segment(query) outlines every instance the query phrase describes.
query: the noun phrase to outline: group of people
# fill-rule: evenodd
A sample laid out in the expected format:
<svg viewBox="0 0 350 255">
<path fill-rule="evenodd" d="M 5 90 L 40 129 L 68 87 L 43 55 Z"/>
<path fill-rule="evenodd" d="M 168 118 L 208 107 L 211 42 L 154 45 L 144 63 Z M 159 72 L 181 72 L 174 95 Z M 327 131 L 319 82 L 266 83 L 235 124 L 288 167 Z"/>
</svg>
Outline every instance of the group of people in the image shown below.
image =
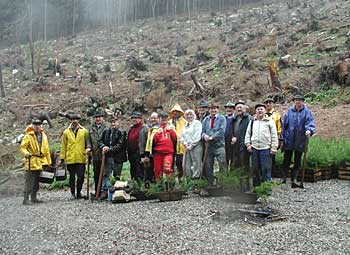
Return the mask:
<svg viewBox="0 0 350 255">
<path fill-rule="evenodd" d="M 108 119 L 108 126 L 104 120 L 105 113 L 101 111 L 94 114 L 94 122 L 88 130 L 79 124 L 81 116 L 77 114 L 70 114 L 69 118 L 71 122 L 68 128 L 62 133 L 60 157 L 61 164 L 66 166 L 70 176 L 69 182 L 72 198 L 83 198 L 81 192 L 84 180 L 85 165 L 88 155 L 92 155 L 95 186 L 95 192 L 101 192 L 101 198 L 107 198 L 107 190 L 111 187 L 110 178 L 112 174 L 117 180 L 121 174 L 123 163 L 128 160 L 130 164 L 130 174 L 132 179 L 148 182 L 159 181 L 162 176 L 174 173 L 176 168 L 178 178 L 188 176 L 194 179 L 206 178 L 210 185 L 214 183 L 214 163 L 216 159 L 219 166 L 219 171 L 223 172 L 239 168 L 249 173 L 251 157 L 254 177 L 252 185 L 256 186 L 264 182 L 272 180 L 271 173 L 275 163 L 274 157 L 278 149 L 284 150 L 284 156 L 282 180 L 285 184 L 293 153 L 294 153 L 294 163 L 291 175 L 292 188 L 300 187 L 296 181 L 307 139 L 315 133 L 315 122 L 311 112 L 304 104 L 304 97 L 298 94 L 293 98 L 294 104 L 283 117 L 273 108 L 273 99 L 269 98 L 263 102 L 255 105 L 255 116 L 250 115 L 245 101 L 229 102 L 225 105 L 225 114 L 219 113 L 219 104 L 204 100 L 200 101 L 196 112 L 191 109 L 184 110 L 177 104 L 168 112 L 153 112 L 145 122 L 140 112 L 132 112 L 131 117 L 131 126 L 127 131 L 122 128 L 117 118 L 113 116 Z M 41 202 L 36 196 L 38 189 L 38 177 L 41 170 L 51 164 L 48 142 L 39 119 L 34 119 L 27 129 L 19 149 L 26 159 L 26 178 L 23 204 L 29 204 L 29 194 L 33 203 Z M 104 164 L 101 190 L 97 191 L 102 161 Z"/>
</svg>

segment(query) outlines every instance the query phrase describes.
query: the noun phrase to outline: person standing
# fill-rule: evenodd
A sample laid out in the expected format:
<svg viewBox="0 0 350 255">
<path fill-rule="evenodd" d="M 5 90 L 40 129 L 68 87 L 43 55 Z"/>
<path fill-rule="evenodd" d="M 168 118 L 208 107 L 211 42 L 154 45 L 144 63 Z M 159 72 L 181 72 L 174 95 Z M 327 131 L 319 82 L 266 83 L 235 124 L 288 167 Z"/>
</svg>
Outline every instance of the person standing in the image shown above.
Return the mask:
<svg viewBox="0 0 350 255">
<path fill-rule="evenodd" d="M 47 137 L 43 130 L 41 126 L 42 122 L 38 119 L 33 119 L 32 124 L 27 127 L 19 149 L 21 155 L 25 157 L 25 176 L 24 197 L 23 204 L 28 205 L 32 203 L 42 203 L 42 200 L 37 199 L 37 193 L 39 189 L 39 177 L 43 167 L 51 165 L 51 159 L 49 145 Z M 29 196 L 31 197 L 31 201 L 29 201 Z"/>
<path fill-rule="evenodd" d="M 71 198 L 75 198 L 79 199 L 83 198 L 81 192 L 84 180 L 84 174 L 85 168 L 87 147 L 88 133 L 87 129 L 80 125 L 79 121 L 81 118 L 80 114 L 74 113 L 70 113 L 69 118 L 71 122 L 69 126 L 63 133 L 61 140 L 61 148 L 60 157 L 62 165 L 66 164 L 70 176 L 69 181 L 71 193 Z M 77 176 L 77 184 L 75 185 L 75 181 Z M 75 187 L 77 187 L 75 192 Z"/>
<path fill-rule="evenodd" d="M 233 166 L 233 145 L 231 142 L 232 137 L 232 133 L 230 133 L 231 128 L 231 123 L 233 119 L 234 115 L 235 108 L 235 104 L 232 102 L 230 101 L 226 103 L 225 108 L 226 114 L 225 116 L 226 120 L 225 137 L 225 150 L 226 164 L 229 169 L 231 169 Z"/>
<path fill-rule="evenodd" d="M 282 131 L 280 139 L 280 146 L 283 151 L 284 149 L 283 172 L 283 183 L 286 183 L 286 179 L 293 154 L 294 152 L 294 163 L 291 175 L 291 188 L 302 188 L 304 186 L 296 184 L 296 180 L 298 176 L 299 169 L 300 169 L 302 153 L 305 152 L 306 144 L 308 140 L 316 131 L 316 126 L 314 118 L 311 112 L 304 104 L 304 97 L 301 95 L 297 95 L 293 97 L 294 106 L 289 109 L 285 115 L 282 124 Z"/>
<path fill-rule="evenodd" d="M 250 120 L 246 133 L 245 138 L 245 144 L 247 148 L 248 152 L 252 153 L 252 162 L 254 174 L 253 186 L 259 186 L 263 182 L 268 182 L 272 181 L 271 172 L 271 155 L 275 155 L 277 151 L 278 141 L 277 131 L 276 126 L 274 121 L 266 115 L 266 108 L 265 104 L 257 104 L 255 107 L 256 114 L 254 119 Z"/>
<path fill-rule="evenodd" d="M 281 117 L 280 113 L 276 110 L 274 108 L 274 102 L 272 98 L 268 98 L 264 100 L 264 103 L 266 107 L 266 115 L 271 118 L 275 122 L 278 138 L 280 138 L 281 132 L 281 125 L 282 127 Z M 274 171 L 276 166 L 275 159 L 275 155 L 272 155 L 272 171 Z M 278 147 L 278 149 L 280 145 L 279 143 Z"/>
<path fill-rule="evenodd" d="M 98 142 L 100 148 L 105 156 L 105 165 L 102 182 L 101 189 L 101 195 L 100 199 L 106 199 L 108 190 L 111 186 L 110 180 L 109 178 L 112 173 L 117 178 L 119 178 L 121 174 L 123 162 L 127 161 L 126 160 L 125 141 L 125 135 L 123 131 L 118 128 L 118 121 L 116 117 L 111 117 L 109 120 L 110 127 L 104 130 Z"/>
<path fill-rule="evenodd" d="M 128 157 L 130 164 L 130 170 L 131 178 L 135 180 L 144 180 L 144 169 L 141 163 L 141 158 L 144 158 L 145 153 L 145 149 L 148 131 L 148 127 L 143 124 L 142 116 L 140 112 L 134 111 L 131 116 L 132 125 L 129 130 L 128 134 L 127 143 L 127 149 Z"/>
<path fill-rule="evenodd" d="M 154 165 L 154 170 L 155 180 L 159 181 L 161 177 L 165 174 L 166 175 L 173 173 L 173 163 L 175 148 L 177 141 L 177 136 L 174 125 L 168 123 L 169 114 L 163 111 L 158 114 L 160 120 L 160 124 L 159 128 L 153 128 L 148 140 L 146 147 L 146 151 L 151 155 L 153 155 Z"/>
<path fill-rule="evenodd" d="M 219 104 L 212 102 L 209 107 L 210 115 L 205 118 L 202 124 L 202 137 L 207 147 L 207 155 L 205 159 L 205 175 L 208 181 L 212 185 L 214 182 L 214 160 L 217 159 L 219 166 L 220 172 L 224 172 L 227 168 L 226 169 L 225 148 L 225 136 L 226 120 L 224 116 L 218 113 Z"/>
<path fill-rule="evenodd" d="M 199 179 L 201 175 L 202 165 L 202 161 L 203 147 L 201 141 L 202 125 L 200 121 L 196 120 L 196 116 L 194 111 L 190 109 L 185 111 L 185 118 L 187 122 L 185 126 L 182 131 L 181 138 L 181 142 L 185 147 L 184 164 L 185 166 L 186 176 L 190 176 L 194 179 Z M 192 169 L 193 166 L 193 171 Z"/>
<path fill-rule="evenodd" d="M 210 115 L 209 110 L 209 104 L 206 100 L 202 99 L 201 99 L 199 103 L 198 109 L 198 113 L 197 118 L 202 124 L 203 122 L 204 118 Z"/>
<path fill-rule="evenodd" d="M 250 156 L 244 143 L 245 136 L 248 125 L 251 118 L 248 112 L 245 111 L 247 108 L 243 101 L 239 101 L 235 103 L 235 114 L 231 122 L 230 133 L 232 136 L 231 142 L 233 145 L 233 158 L 234 166 L 240 168 L 244 168 L 247 173 L 249 170 L 249 158 Z"/>
<path fill-rule="evenodd" d="M 154 164 L 153 155 L 149 153 L 151 152 L 145 149 L 145 157 L 143 158 L 141 158 L 141 160 L 144 164 L 145 170 L 145 181 L 149 182 L 153 182 L 154 180 Z M 153 131 L 154 130 L 158 130 L 159 128 L 159 119 L 158 114 L 157 112 L 153 112 L 150 116 L 149 120 L 150 120 L 149 130 L 148 131 L 146 143 L 146 149 L 148 144 L 150 143 L 150 138 Z"/>
<path fill-rule="evenodd" d="M 177 142 L 176 147 L 175 162 L 178 173 L 178 177 L 180 178 L 184 175 L 183 170 L 183 156 L 185 149 L 184 145 L 180 142 L 180 140 L 181 134 L 183 129 L 186 124 L 186 120 L 183 118 L 184 113 L 180 105 L 176 104 L 175 104 L 173 108 L 171 110 L 169 114 L 170 115 L 170 119 L 169 123 L 175 126 L 175 130 L 177 135 Z"/>
<path fill-rule="evenodd" d="M 89 130 L 89 133 L 87 145 L 87 152 L 92 154 L 93 166 L 95 189 L 95 194 L 97 190 L 97 188 L 99 176 L 102 160 L 102 152 L 100 147 L 99 146 L 98 142 L 103 132 L 107 127 L 104 120 L 104 112 L 102 111 L 97 111 L 94 115 L 95 121 L 94 123 Z"/>
</svg>

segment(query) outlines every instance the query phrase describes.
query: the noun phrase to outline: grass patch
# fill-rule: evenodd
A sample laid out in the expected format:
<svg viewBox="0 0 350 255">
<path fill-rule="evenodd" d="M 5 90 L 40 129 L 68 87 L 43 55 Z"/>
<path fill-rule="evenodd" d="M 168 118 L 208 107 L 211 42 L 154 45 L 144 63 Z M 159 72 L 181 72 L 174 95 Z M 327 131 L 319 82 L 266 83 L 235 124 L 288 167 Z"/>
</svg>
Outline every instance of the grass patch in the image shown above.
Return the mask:
<svg viewBox="0 0 350 255">
<path fill-rule="evenodd" d="M 254 192 L 257 194 L 258 198 L 266 199 L 267 197 L 271 196 L 273 188 L 278 186 L 281 184 L 278 182 L 263 182 L 262 184 L 256 187 L 255 186 Z"/>
</svg>

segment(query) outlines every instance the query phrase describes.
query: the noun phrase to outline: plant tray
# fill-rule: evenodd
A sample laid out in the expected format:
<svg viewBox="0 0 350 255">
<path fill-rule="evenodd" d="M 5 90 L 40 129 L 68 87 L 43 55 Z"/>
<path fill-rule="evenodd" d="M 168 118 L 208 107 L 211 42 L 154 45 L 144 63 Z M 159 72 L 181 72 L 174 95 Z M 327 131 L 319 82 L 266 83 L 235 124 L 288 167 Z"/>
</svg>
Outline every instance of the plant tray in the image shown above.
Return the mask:
<svg viewBox="0 0 350 255">
<path fill-rule="evenodd" d="M 224 191 L 222 186 L 215 186 L 211 187 L 207 187 L 206 190 L 209 194 L 211 196 L 216 197 L 220 196 L 224 196 Z"/>
<path fill-rule="evenodd" d="M 140 201 L 151 200 L 157 199 L 157 196 L 155 195 L 147 195 L 145 192 L 141 191 L 133 191 L 132 193 L 131 191 L 131 196 L 135 197 L 136 199 L 136 200 Z"/>
<path fill-rule="evenodd" d="M 158 197 L 161 202 L 172 201 L 176 201 L 181 200 L 184 193 L 183 191 L 171 191 L 167 192 L 162 192 L 158 193 Z"/>
</svg>

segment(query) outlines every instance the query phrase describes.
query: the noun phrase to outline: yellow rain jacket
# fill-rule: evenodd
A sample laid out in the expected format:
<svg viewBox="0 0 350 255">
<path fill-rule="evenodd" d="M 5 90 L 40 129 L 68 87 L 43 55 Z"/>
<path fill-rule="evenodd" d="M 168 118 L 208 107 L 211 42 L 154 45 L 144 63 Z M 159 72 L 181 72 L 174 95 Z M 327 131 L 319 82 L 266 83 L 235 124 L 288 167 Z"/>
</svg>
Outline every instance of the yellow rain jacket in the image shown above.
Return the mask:
<svg viewBox="0 0 350 255">
<path fill-rule="evenodd" d="M 85 163 L 86 161 L 86 148 L 88 136 L 88 132 L 85 128 L 80 125 L 78 125 L 78 130 L 76 135 L 75 135 L 71 125 L 63 132 L 63 133 L 61 141 L 61 146 L 60 159 L 65 159 L 67 164 L 81 163 Z"/>
<path fill-rule="evenodd" d="M 35 171 L 42 170 L 44 165 L 51 165 L 51 159 L 49 146 L 47 137 L 42 128 L 41 131 L 41 140 L 42 138 L 41 148 L 39 148 L 37 137 L 35 133 L 32 125 L 29 125 L 25 131 L 25 135 L 22 140 L 21 144 L 19 148 L 20 153 L 24 156 L 31 154 L 31 157 L 25 159 L 25 170 Z M 28 163 L 30 159 L 30 164 Z"/>
<path fill-rule="evenodd" d="M 281 121 L 281 116 L 277 110 L 273 109 L 269 112 L 267 112 L 267 115 L 273 119 L 276 125 L 277 132 L 278 138 L 280 138 L 281 130 L 282 132 Z"/>
<path fill-rule="evenodd" d="M 183 118 L 184 112 L 179 104 L 175 104 L 174 106 L 169 113 L 170 117 L 169 123 L 174 125 L 175 124 L 173 120 L 174 116 L 174 112 L 176 111 L 180 112 L 180 116 L 176 122 L 175 130 L 177 135 L 177 141 L 176 150 L 176 154 L 184 154 L 185 149 L 184 145 L 180 142 L 182 131 L 182 130 L 188 122 Z"/>
</svg>

